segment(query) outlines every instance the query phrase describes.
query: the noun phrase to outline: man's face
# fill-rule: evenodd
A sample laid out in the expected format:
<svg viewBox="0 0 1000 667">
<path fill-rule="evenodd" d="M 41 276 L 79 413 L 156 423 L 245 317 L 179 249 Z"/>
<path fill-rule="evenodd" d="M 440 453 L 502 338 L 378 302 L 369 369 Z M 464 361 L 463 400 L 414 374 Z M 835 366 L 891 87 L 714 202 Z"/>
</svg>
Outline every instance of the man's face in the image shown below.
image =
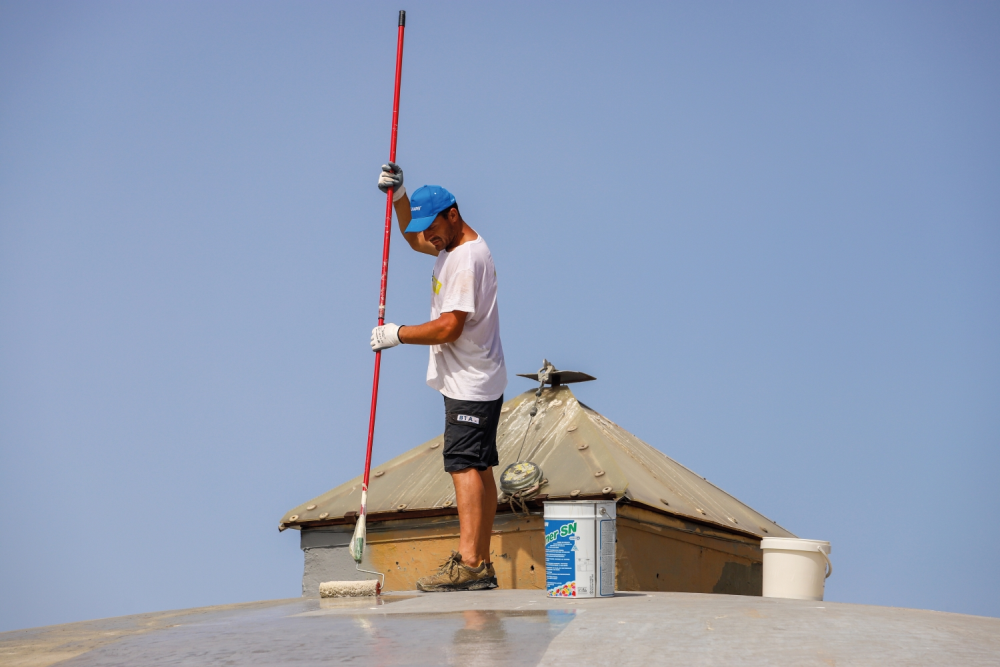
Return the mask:
<svg viewBox="0 0 1000 667">
<path fill-rule="evenodd" d="M 459 226 L 457 223 L 458 219 L 458 215 L 456 210 L 452 208 L 438 215 L 433 222 L 424 232 L 424 238 L 436 248 L 439 252 L 451 246 L 456 237 Z"/>
</svg>

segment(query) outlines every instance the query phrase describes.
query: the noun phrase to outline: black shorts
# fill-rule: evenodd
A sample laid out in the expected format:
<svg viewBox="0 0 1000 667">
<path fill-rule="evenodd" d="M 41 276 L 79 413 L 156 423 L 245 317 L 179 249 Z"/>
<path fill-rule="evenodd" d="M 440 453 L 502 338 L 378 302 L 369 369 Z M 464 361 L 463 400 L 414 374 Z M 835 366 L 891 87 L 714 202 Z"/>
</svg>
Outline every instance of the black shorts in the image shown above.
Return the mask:
<svg viewBox="0 0 1000 667">
<path fill-rule="evenodd" d="M 444 397 L 446 418 L 443 456 L 445 472 L 456 472 L 470 468 L 482 471 L 499 465 L 496 438 L 503 397 L 493 401 L 464 401 Z"/>
</svg>

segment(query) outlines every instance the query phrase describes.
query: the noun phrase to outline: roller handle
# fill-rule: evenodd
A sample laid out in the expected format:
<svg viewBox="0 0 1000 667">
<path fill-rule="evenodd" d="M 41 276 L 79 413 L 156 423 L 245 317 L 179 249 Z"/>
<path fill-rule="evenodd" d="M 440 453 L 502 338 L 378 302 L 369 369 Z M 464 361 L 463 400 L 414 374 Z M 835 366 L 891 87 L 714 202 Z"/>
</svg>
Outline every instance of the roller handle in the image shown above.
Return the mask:
<svg viewBox="0 0 1000 667">
<path fill-rule="evenodd" d="M 359 512 L 359 519 L 352 542 L 352 555 L 358 564 L 362 560 L 365 537 L 365 524 L 367 493 L 369 484 L 380 375 L 381 350 L 375 352 L 374 372 L 364 473 L 362 484 L 362 500 Z M 400 11 L 398 30 L 392 120 L 389 161 L 395 163 L 396 153 L 400 90 L 405 24 L 405 11 Z M 378 326 L 385 325 L 385 312 L 389 254 L 392 225 L 393 199 L 393 189 L 389 188 L 386 194 L 386 205 L 378 319 Z"/>
</svg>

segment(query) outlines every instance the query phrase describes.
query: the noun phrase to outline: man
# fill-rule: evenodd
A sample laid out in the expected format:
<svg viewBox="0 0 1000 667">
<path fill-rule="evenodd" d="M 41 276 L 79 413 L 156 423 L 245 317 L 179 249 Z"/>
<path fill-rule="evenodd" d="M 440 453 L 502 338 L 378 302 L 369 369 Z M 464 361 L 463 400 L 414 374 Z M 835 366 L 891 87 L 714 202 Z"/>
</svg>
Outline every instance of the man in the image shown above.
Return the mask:
<svg viewBox="0 0 1000 667">
<path fill-rule="evenodd" d="M 499 463 L 495 440 L 507 377 L 499 331 L 496 272 L 487 243 L 463 220 L 454 196 L 441 186 L 427 185 L 416 190 L 410 200 L 403 185 L 403 172 L 396 164 L 383 165 L 377 186 L 385 193 L 391 187 L 400 230 L 413 250 L 437 257 L 431 279 L 431 320 L 421 325 L 401 326 L 389 323 L 374 329 L 370 340 L 373 351 L 405 344 L 430 346 L 427 384 L 443 394 L 445 407 L 444 468 L 454 483 L 460 526 L 459 548 L 436 573 L 422 578 L 416 583 L 420 591 L 476 590 L 496 587 L 496 577 L 490 558 L 490 539 L 497 503 L 497 490 L 492 471 Z"/>
</svg>

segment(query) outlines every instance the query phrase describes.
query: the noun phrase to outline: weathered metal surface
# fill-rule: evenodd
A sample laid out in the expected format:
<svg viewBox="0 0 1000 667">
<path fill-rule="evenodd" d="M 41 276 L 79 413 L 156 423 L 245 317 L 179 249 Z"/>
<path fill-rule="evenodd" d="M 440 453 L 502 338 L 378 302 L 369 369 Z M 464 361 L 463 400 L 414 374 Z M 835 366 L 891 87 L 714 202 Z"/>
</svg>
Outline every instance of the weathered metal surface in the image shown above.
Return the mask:
<svg viewBox="0 0 1000 667">
<path fill-rule="evenodd" d="M 761 555 L 758 538 L 730 532 L 708 525 L 668 516 L 637 506 L 626 504 L 619 507 L 616 559 L 616 588 L 620 591 L 646 590 L 753 595 L 761 595 Z M 431 573 L 458 547 L 459 529 L 457 518 L 450 516 L 375 523 L 368 535 L 369 568 L 385 574 L 385 589 L 391 591 L 414 590 L 417 579 Z M 504 514 L 497 517 L 491 540 L 491 553 L 500 586 L 505 589 L 545 589 L 544 521 L 541 515 L 523 516 Z M 315 571 L 318 565 L 351 575 L 354 564 L 345 548 L 350 534 L 350 525 L 327 529 L 302 531 L 302 546 L 308 558 L 314 558 L 312 566 L 307 562 L 304 574 L 303 595 L 316 597 L 316 584 L 323 578 Z M 340 563 L 328 557 L 322 564 L 316 551 L 338 549 Z M 355 578 L 330 574 L 329 579 Z"/>
<path fill-rule="evenodd" d="M 416 525 L 369 533 L 368 548 L 373 569 L 386 573 L 386 590 L 415 590 L 417 578 L 433 573 L 452 552 L 458 549 L 459 527 L 457 519 L 429 524 Z M 502 588 L 517 589 L 545 589 L 545 561 L 543 520 L 538 516 L 517 516 L 509 514 L 498 516 L 495 522 L 490 548 L 499 584 Z"/>
<path fill-rule="evenodd" d="M 369 529 L 365 568 L 385 573 L 385 589 L 391 591 L 414 590 L 418 578 L 434 572 L 458 546 L 459 528 L 457 517 L 429 517 L 420 519 L 376 523 Z M 509 513 L 496 517 L 490 548 L 500 587 L 515 589 L 545 589 L 545 564 L 543 522 L 540 515 L 517 515 Z M 321 566 L 325 571 L 350 573 L 355 564 L 346 549 L 351 527 L 343 525 L 323 529 L 302 531 L 302 547 L 308 559 L 303 578 L 303 594 L 308 597 L 316 597 L 314 588 L 321 578 L 316 571 Z M 321 559 L 318 552 L 339 552 Z"/>
<path fill-rule="evenodd" d="M 504 590 L 404 595 L 354 600 L 283 600 L 140 615 L 0 633 L 0 662 L 10 667 L 72 667 L 200 665 L 292 665 L 307 667 L 335 664 L 372 665 L 494 665 L 515 666 L 612 665 L 644 667 L 651 665 L 738 665 L 766 667 L 844 665 L 995 666 L 1000 652 L 1000 619 L 917 610 L 824 602 L 677 593 L 633 593 L 606 599 L 549 599 L 542 591 Z"/>
<path fill-rule="evenodd" d="M 736 534 L 657 513 L 638 507 L 626 505 L 619 507 L 617 519 L 616 570 L 616 589 L 623 591 L 662 591 L 761 596 L 762 591 L 762 555 L 757 538 Z"/>
<path fill-rule="evenodd" d="M 545 388 L 538 402 L 539 413 L 532 419 L 521 458 L 539 464 L 549 482 L 540 491 L 552 500 L 601 495 L 638 502 L 657 513 L 677 516 L 721 527 L 728 531 L 761 537 L 794 535 L 583 404 L 579 403 L 567 386 Z M 368 497 L 369 524 L 402 517 L 411 512 L 454 514 L 455 496 L 450 476 L 443 471 L 441 460 L 442 435 L 374 468 Z M 360 506 L 360 476 L 290 510 L 282 519 L 279 528 L 327 525 L 343 521 Z M 517 458 L 535 397 L 533 389 L 505 402 L 498 431 L 499 466 L 494 471 L 496 475 Z"/>
</svg>

